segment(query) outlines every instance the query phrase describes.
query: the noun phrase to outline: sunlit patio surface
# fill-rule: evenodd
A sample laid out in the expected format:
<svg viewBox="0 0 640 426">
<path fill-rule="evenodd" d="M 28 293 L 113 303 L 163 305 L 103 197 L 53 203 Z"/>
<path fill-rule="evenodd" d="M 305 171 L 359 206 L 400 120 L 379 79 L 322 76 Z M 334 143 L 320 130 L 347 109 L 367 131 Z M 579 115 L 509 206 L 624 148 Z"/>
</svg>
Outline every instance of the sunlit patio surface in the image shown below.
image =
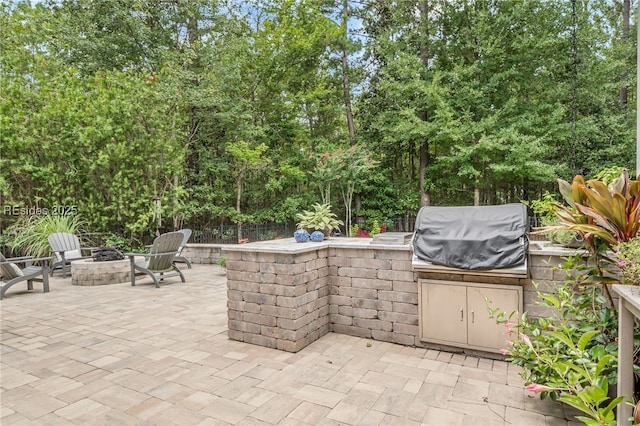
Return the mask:
<svg viewBox="0 0 640 426">
<path fill-rule="evenodd" d="M 404 346 L 331 333 L 295 354 L 233 341 L 227 339 L 226 282 L 224 269 L 217 266 L 194 265 L 193 269 L 185 269 L 186 284 L 173 277 L 158 290 L 148 277 L 139 279 L 135 288 L 126 283 L 87 287 L 71 286 L 71 278 L 52 278 L 49 293 L 42 293 L 42 286 L 36 283 L 33 292 L 27 293 L 25 284 L 15 285 L 0 303 L 1 333 L 0 424 L 7 425 L 275 425 L 576 425 L 575 412 L 560 404 L 540 400 L 524 390 L 517 368 L 505 362 Z"/>
</svg>

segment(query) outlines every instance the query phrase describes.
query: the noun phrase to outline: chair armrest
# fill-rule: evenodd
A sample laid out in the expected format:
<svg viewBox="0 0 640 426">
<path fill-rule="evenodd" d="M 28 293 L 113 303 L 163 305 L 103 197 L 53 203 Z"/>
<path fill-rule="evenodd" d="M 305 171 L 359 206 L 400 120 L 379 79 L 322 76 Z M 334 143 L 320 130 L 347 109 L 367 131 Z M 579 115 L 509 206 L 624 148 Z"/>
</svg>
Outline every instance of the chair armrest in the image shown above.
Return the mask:
<svg viewBox="0 0 640 426">
<path fill-rule="evenodd" d="M 171 251 L 172 252 L 157 253 L 153 254 L 147 253 L 126 253 L 123 255 L 130 257 L 139 256 L 147 258 L 152 257 L 162 256 L 166 256 L 168 254 L 177 254 L 177 252 Z"/>
<path fill-rule="evenodd" d="M 22 257 L 6 258 L 6 262 L 0 262 L 1 263 L 21 263 L 21 261 L 33 259 L 35 258 L 32 256 L 20 256 Z"/>
<path fill-rule="evenodd" d="M 35 258 L 31 256 L 22 256 L 24 257 L 8 258 L 4 261 L 0 262 L 0 264 L 19 263 L 24 263 L 24 264 L 36 262 L 49 261 L 53 259 L 53 257 L 49 257 Z"/>
</svg>

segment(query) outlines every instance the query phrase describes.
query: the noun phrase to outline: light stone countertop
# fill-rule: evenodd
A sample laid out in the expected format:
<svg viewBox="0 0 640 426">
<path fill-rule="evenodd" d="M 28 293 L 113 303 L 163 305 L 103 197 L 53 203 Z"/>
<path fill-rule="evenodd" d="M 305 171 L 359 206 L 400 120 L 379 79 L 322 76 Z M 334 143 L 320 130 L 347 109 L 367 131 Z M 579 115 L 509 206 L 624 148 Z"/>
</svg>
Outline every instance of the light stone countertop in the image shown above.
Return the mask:
<svg viewBox="0 0 640 426">
<path fill-rule="evenodd" d="M 411 244 L 375 244 L 371 238 L 331 237 L 320 242 L 309 242 L 300 243 L 296 242 L 294 238 L 289 238 L 254 242 L 243 244 L 235 244 L 221 245 L 224 251 L 285 253 L 292 254 L 308 252 L 326 248 L 349 248 L 372 249 L 395 250 L 402 251 L 407 250 L 411 250 Z M 586 250 L 578 250 L 555 245 L 540 241 L 530 242 L 529 251 L 530 255 L 553 256 L 571 256 L 582 253 L 587 254 Z M 197 246 L 204 246 L 202 243 Z"/>
</svg>

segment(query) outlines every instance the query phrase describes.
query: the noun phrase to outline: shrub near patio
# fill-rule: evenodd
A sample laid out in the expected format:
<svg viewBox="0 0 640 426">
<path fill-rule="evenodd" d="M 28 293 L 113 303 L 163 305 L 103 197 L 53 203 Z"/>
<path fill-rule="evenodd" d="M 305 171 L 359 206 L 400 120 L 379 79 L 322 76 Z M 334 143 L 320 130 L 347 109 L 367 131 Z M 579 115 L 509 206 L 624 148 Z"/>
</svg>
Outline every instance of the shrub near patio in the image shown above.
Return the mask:
<svg viewBox="0 0 640 426">
<path fill-rule="evenodd" d="M 45 215 L 43 216 L 23 216 L 6 230 L 7 244 L 13 251 L 22 255 L 30 255 L 36 257 L 45 257 L 50 255 L 51 249 L 48 239 L 49 234 L 63 232 L 75 234 L 81 232 L 84 222 L 76 215 Z"/>
<path fill-rule="evenodd" d="M 344 225 L 342 221 L 337 219 L 337 216 L 331 210 L 331 206 L 328 204 L 323 204 L 315 203 L 312 211 L 305 210 L 301 213 L 298 213 L 296 216 L 299 221 L 297 224 L 298 229 L 306 230 L 310 235 L 315 231 L 321 231 L 325 237 L 329 237 L 334 230 L 340 230 L 339 226 Z"/>
<path fill-rule="evenodd" d="M 567 280 L 558 286 L 555 293 L 536 292 L 541 304 L 552 309 L 555 314 L 545 318 L 531 318 L 526 313 L 516 318 L 514 314 L 508 317 L 497 309 L 489 308 L 497 320 L 505 324 L 506 347 L 503 351 L 509 361 L 523 368 L 522 376 L 529 390 L 540 393 L 541 398 L 550 397 L 570 405 L 585 414 L 577 418 L 590 426 L 615 424 L 615 409 L 624 399 L 624 395 L 614 396 L 617 377 L 617 336 L 618 322 L 617 311 L 607 285 L 622 282 L 634 283 L 627 278 L 631 267 L 631 257 L 637 255 L 637 237 L 640 226 L 640 181 L 630 180 L 626 170 L 609 185 L 599 180 L 585 181 L 582 176 L 576 176 L 571 184 L 559 179 L 559 187 L 567 205 L 556 204 L 557 223 L 549 229 L 575 232 L 584 240 L 587 254 L 565 259 L 565 264 L 560 267 L 567 272 Z M 637 327 L 634 335 L 640 336 Z"/>
<path fill-rule="evenodd" d="M 623 281 L 625 284 L 640 285 L 640 237 L 636 237 L 628 241 L 620 243 L 616 248 L 615 256 L 618 261 L 617 265 L 620 267 L 622 275 Z"/>
</svg>

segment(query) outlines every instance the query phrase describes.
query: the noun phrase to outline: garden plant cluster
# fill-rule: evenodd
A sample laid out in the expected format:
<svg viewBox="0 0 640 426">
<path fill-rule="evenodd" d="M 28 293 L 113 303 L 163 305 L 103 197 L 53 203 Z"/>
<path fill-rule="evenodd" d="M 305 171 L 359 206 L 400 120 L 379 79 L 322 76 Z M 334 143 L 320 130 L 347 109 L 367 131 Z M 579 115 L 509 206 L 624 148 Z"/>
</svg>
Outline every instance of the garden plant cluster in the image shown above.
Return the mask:
<svg viewBox="0 0 640 426">
<path fill-rule="evenodd" d="M 529 390 L 573 406 L 584 414 L 578 418 L 588 425 L 615 425 L 615 410 L 626 395 L 613 396 L 617 379 L 617 337 L 618 321 L 617 310 L 607 286 L 617 283 L 636 285 L 640 283 L 639 265 L 640 259 L 640 181 L 631 179 L 626 171 L 609 183 L 599 180 L 586 180 L 581 176 L 576 176 L 571 184 L 559 179 L 560 190 L 566 204 L 549 203 L 557 219 L 556 224 L 548 227 L 544 231 L 569 231 L 581 236 L 587 253 L 565 258 L 565 263 L 557 267 L 566 272 L 567 279 L 558 285 L 554 294 L 540 290 L 536 293 L 541 303 L 555 313 L 549 317 L 533 318 L 525 313 L 519 316 L 502 312 L 497 308 L 490 307 L 490 312 L 505 325 L 506 348 L 501 351 L 513 363 L 523 368 L 522 376 Z M 640 336 L 640 330 L 635 330 L 636 341 Z"/>
</svg>

